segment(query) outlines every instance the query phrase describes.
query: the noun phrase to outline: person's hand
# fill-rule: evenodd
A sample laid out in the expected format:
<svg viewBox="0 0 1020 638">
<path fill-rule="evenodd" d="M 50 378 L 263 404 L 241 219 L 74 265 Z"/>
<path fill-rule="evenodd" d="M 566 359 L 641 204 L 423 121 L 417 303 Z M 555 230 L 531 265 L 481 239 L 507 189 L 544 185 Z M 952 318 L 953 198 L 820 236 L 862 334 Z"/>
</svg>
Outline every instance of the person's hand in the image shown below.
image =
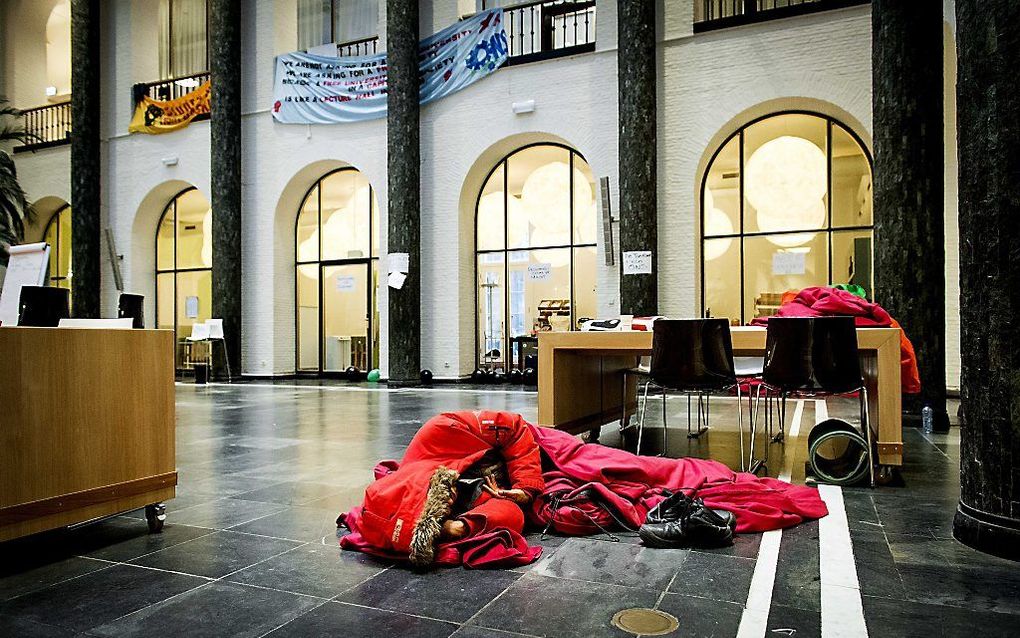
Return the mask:
<svg viewBox="0 0 1020 638">
<path fill-rule="evenodd" d="M 489 475 L 486 480 L 482 485 L 483 489 L 491 495 L 497 498 L 503 498 L 514 502 L 520 505 L 527 505 L 531 500 L 531 495 L 527 492 L 521 489 L 500 489 L 493 475 Z"/>
</svg>

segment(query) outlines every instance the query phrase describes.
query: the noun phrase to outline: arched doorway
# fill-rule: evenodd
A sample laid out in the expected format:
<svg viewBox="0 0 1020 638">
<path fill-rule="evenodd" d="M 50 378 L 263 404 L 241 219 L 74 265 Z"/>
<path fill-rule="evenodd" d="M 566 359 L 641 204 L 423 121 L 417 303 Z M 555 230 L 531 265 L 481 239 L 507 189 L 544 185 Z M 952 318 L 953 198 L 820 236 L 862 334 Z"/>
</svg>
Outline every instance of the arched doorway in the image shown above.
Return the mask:
<svg viewBox="0 0 1020 638">
<path fill-rule="evenodd" d="M 182 344 L 190 334 L 195 324 L 204 322 L 212 317 L 212 211 L 208 200 L 197 188 L 189 187 L 173 196 L 162 212 L 155 235 L 155 252 L 156 328 L 175 330 L 178 344 Z M 183 348 L 177 347 L 178 368 L 182 365 Z"/>
<path fill-rule="evenodd" d="M 50 245 L 50 251 L 47 283 L 51 286 L 63 288 L 70 290 L 73 275 L 72 264 L 72 239 L 71 206 L 65 203 L 53 213 L 48 222 L 43 233 L 43 240 Z"/>
<path fill-rule="evenodd" d="M 575 329 L 582 318 L 594 318 L 597 311 L 596 280 L 597 231 L 594 180 L 590 167 L 578 152 L 562 144 L 542 143 L 521 147 L 500 160 L 492 169 L 479 192 L 476 208 L 476 291 L 477 363 L 505 371 L 522 363 L 524 354 L 535 351 L 536 331 Z"/>
<path fill-rule="evenodd" d="M 296 311 L 297 371 L 327 374 L 341 373 L 350 367 L 363 371 L 377 367 L 379 358 L 380 324 L 375 292 L 378 279 L 378 209 L 373 188 L 366 177 L 355 168 L 346 167 L 329 172 L 315 182 L 303 199 L 297 217 L 295 232 L 296 264 Z"/>
<path fill-rule="evenodd" d="M 869 298 L 873 298 L 872 255 L 873 228 L 872 209 L 872 159 L 864 143 L 848 126 L 830 117 L 807 111 L 774 113 L 747 123 L 726 139 L 714 153 L 703 177 L 701 196 L 702 262 L 702 312 L 741 323 L 776 312 L 783 292 L 813 286 L 847 283 L 858 285 Z"/>
</svg>

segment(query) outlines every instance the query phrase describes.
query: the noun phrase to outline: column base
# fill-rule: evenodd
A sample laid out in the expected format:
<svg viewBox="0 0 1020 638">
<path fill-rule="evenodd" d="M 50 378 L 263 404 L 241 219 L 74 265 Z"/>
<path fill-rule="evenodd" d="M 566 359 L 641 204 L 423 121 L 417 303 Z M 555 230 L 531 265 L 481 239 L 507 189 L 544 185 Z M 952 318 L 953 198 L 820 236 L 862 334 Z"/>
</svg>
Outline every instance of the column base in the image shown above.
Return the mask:
<svg viewBox="0 0 1020 638">
<path fill-rule="evenodd" d="M 1011 560 L 1020 561 L 1020 520 L 1008 518 L 982 511 L 966 505 L 961 500 L 954 518 L 953 535 L 959 541 L 979 551 Z"/>
<path fill-rule="evenodd" d="M 387 386 L 391 388 L 398 388 L 421 387 L 422 385 L 419 379 L 408 380 L 388 379 L 386 382 Z"/>
</svg>

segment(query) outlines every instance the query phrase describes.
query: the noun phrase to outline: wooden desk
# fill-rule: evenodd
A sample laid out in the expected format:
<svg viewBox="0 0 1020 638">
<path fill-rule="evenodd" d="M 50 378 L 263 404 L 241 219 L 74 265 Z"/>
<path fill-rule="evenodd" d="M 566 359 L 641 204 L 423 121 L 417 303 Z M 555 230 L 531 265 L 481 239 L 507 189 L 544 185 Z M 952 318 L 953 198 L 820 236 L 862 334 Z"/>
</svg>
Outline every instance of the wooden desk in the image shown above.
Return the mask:
<svg viewBox="0 0 1020 638">
<path fill-rule="evenodd" d="M 538 424 L 576 432 L 585 431 L 620 419 L 622 387 L 620 371 L 634 366 L 636 357 L 651 355 L 652 334 L 648 332 L 547 332 L 539 334 L 539 407 Z M 900 330 L 896 328 L 858 328 L 857 335 L 863 370 L 869 393 L 870 414 L 873 430 L 876 426 L 879 465 L 898 466 L 902 464 L 900 356 Z M 734 356 L 764 356 L 766 329 L 757 327 L 735 327 L 731 330 Z M 636 381 L 631 377 L 627 390 L 628 411 L 636 404 Z"/>
<path fill-rule="evenodd" d="M 175 466 L 174 333 L 169 330 L 127 330 L 0 327 L 0 352 L 5 359 L 0 368 L 0 498 L 0 541 L 119 513 L 174 498 L 177 481 Z"/>
</svg>

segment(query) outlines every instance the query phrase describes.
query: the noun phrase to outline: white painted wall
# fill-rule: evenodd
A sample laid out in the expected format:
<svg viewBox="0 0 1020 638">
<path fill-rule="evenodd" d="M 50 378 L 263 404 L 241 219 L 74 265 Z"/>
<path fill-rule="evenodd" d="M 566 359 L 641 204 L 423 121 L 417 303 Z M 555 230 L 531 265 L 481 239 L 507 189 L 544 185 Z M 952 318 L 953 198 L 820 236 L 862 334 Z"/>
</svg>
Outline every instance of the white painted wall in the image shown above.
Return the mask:
<svg viewBox="0 0 1020 638">
<path fill-rule="evenodd" d="M 838 117 L 871 145 L 870 13 L 867 6 L 694 35 L 690 0 L 664 0 L 660 13 L 659 84 L 659 279 L 663 313 L 689 317 L 699 310 L 698 187 L 709 156 L 723 139 L 751 118 L 781 109 L 806 108 Z M 474 203 L 485 175 L 505 154 L 526 143 L 552 140 L 575 147 L 589 162 L 595 177 L 610 176 L 614 211 L 618 209 L 616 54 L 616 1 L 599 1 L 597 52 L 504 69 L 460 93 L 422 108 L 422 364 L 441 378 L 468 375 L 475 364 Z M 296 1 L 245 2 L 243 14 L 243 296 L 245 373 L 257 375 L 288 374 L 295 368 L 294 271 L 294 225 L 299 202 L 314 181 L 333 167 L 352 165 L 364 172 L 375 188 L 381 214 L 383 255 L 386 247 L 386 120 L 331 126 L 279 125 L 270 117 L 274 55 L 294 49 L 296 41 Z M 209 196 L 209 122 L 163 136 L 128 135 L 131 84 L 157 78 L 155 0 L 112 0 L 105 4 L 104 65 L 104 220 L 113 228 L 128 289 L 148 296 L 147 316 L 152 323 L 154 238 L 158 216 L 169 199 L 182 188 L 193 184 Z M 958 378 L 958 313 L 956 309 L 955 137 L 947 90 L 947 164 L 946 185 L 949 385 Z M 33 199 L 54 196 L 69 200 L 68 148 L 18 155 L 18 168 Z M 12 25 L 6 12 L 4 67 L 17 70 L 3 83 L 23 107 L 42 103 L 33 97 L 30 29 Z M 464 10 L 457 2 L 424 3 L 420 30 L 423 36 L 445 27 Z M 598 266 L 599 314 L 617 315 L 618 267 Z M 116 302 L 109 265 L 104 262 L 104 311 L 113 312 Z M 382 360 L 386 360 L 386 288 L 379 289 L 382 318 Z M 535 99 L 535 113 L 514 116 L 512 102 Z M 46 11 L 40 11 L 39 33 L 44 33 Z M 164 166 L 163 158 L 177 158 L 177 166 Z M 599 265 L 605 255 L 600 232 Z"/>
</svg>

